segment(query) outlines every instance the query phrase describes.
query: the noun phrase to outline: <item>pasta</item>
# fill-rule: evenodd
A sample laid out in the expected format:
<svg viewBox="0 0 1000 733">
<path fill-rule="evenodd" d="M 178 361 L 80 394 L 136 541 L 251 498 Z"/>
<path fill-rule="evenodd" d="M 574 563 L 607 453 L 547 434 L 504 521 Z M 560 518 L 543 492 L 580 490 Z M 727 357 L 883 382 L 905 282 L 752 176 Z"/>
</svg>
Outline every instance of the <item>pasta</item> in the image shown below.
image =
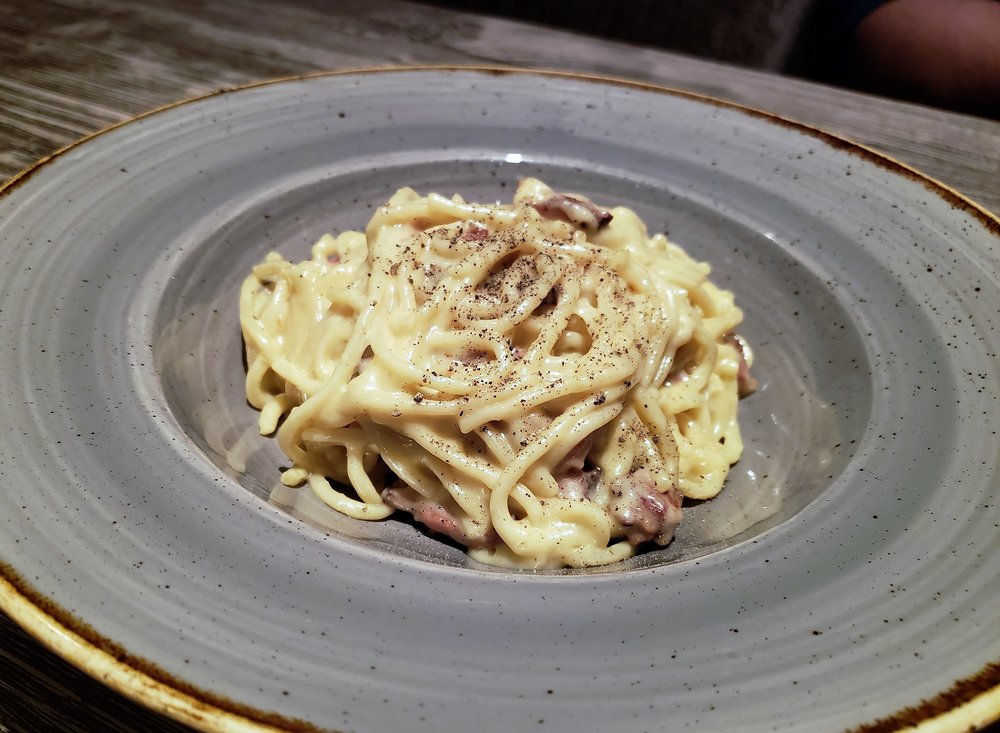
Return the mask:
<svg viewBox="0 0 1000 733">
<path fill-rule="evenodd" d="M 308 260 L 295 265 L 273 252 L 255 267 L 240 291 L 240 315 L 247 356 L 246 399 L 258 410 L 261 434 L 273 434 L 294 465 L 281 476 L 289 487 L 304 483 L 335 510 L 358 519 L 381 520 L 398 510 L 466 547 L 474 559 L 495 565 L 526 568 L 586 567 L 623 560 L 648 543 L 668 544 L 681 517 L 683 498 L 706 499 L 717 494 L 742 449 L 737 417 L 737 397 L 752 388 L 749 348 L 733 331 L 743 318 L 730 293 L 707 281 L 708 269 L 659 234 L 650 237 L 637 215 L 623 206 L 605 212 L 583 197 L 556 193 L 538 180 L 522 180 L 511 205 L 484 205 L 403 188 L 376 212 L 365 231 L 321 237 Z"/>
</svg>

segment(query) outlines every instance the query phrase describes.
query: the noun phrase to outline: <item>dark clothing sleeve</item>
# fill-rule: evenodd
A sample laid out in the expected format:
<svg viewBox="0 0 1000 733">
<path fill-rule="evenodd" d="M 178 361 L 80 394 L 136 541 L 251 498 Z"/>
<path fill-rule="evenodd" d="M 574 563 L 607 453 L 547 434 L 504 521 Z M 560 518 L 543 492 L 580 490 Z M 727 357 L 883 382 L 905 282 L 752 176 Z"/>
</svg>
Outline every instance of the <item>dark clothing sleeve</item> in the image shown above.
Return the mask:
<svg viewBox="0 0 1000 733">
<path fill-rule="evenodd" d="M 801 34 L 790 64 L 789 71 L 825 81 L 836 82 L 849 75 L 854 49 L 854 32 L 863 20 L 876 9 L 890 0 L 816 0 Z"/>
<path fill-rule="evenodd" d="M 861 21 L 878 7 L 884 4 L 888 0 L 817 0 L 815 7 L 815 12 L 828 27 L 831 33 L 845 37 L 851 35 Z"/>
</svg>

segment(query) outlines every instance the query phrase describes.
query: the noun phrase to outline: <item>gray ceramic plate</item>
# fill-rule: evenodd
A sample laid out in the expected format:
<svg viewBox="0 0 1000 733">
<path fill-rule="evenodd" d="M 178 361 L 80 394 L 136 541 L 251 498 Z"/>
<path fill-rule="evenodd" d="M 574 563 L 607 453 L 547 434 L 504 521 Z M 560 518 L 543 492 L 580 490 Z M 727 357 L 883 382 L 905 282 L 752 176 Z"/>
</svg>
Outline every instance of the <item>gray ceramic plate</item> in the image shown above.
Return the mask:
<svg viewBox="0 0 1000 733">
<path fill-rule="evenodd" d="M 7 408 L 0 429 L 0 606 L 67 658 L 133 696 L 203 728 L 247 729 L 257 723 L 351 731 L 842 730 L 904 714 L 952 730 L 1000 715 L 996 494 L 1000 463 L 998 221 L 971 203 L 900 166 L 826 135 L 745 110 L 649 87 L 542 73 L 436 69 L 328 75 L 264 85 L 168 108 L 93 137 L 24 174 L 0 196 L 0 393 Z M 470 566 L 462 554 L 398 522 L 359 525 L 324 511 L 300 492 L 274 491 L 282 459 L 273 441 L 255 435 L 256 414 L 245 404 L 235 293 L 250 266 L 272 247 L 299 258 L 322 233 L 360 227 L 397 186 L 505 200 L 524 175 L 638 210 L 645 220 L 706 261 L 744 308 L 762 390 L 742 405 L 747 452 L 720 498 L 692 508 L 673 546 L 620 566 L 578 573 L 520 574 Z"/>
</svg>

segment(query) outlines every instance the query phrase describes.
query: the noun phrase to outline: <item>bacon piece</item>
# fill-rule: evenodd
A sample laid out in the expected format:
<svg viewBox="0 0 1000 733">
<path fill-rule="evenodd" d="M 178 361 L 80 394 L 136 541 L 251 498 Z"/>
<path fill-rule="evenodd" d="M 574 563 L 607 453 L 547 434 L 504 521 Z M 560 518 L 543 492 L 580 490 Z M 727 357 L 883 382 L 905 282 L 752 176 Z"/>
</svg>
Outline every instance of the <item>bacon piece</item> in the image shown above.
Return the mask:
<svg viewBox="0 0 1000 733">
<path fill-rule="evenodd" d="M 737 384 L 739 397 L 745 397 L 756 391 L 758 387 L 758 382 L 750 373 L 749 347 L 742 337 L 734 333 L 729 333 L 724 338 L 724 342 L 733 345 L 736 349 L 739 355 L 740 360 L 737 375 Z"/>
<path fill-rule="evenodd" d="M 572 196 L 564 194 L 554 194 L 549 197 L 531 204 L 536 211 L 544 217 L 550 219 L 567 221 L 580 227 L 596 229 L 609 223 L 613 218 L 611 212 L 599 208 L 585 198 Z"/>
<path fill-rule="evenodd" d="M 590 494 L 600 481 L 601 470 L 597 468 L 584 470 L 585 460 L 593 444 L 593 435 L 588 435 L 575 446 L 570 451 L 555 468 L 552 475 L 556 480 L 559 487 L 558 494 L 562 497 L 575 500 L 583 500 L 588 499 Z"/>
<path fill-rule="evenodd" d="M 461 241 L 483 241 L 487 239 L 490 233 L 488 229 L 477 222 L 469 222 L 468 226 L 463 228 L 460 237 Z"/>
<path fill-rule="evenodd" d="M 477 531 L 473 533 L 468 532 L 460 521 L 444 506 L 422 496 L 407 486 L 401 484 L 385 489 L 382 493 L 383 500 L 389 505 L 413 515 L 414 519 L 433 531 L 447 536 L 464 546 L 474 549 L 495 547 L 501 540 L 492 527 L 477 527 Z"/>
<path fill-rule="evenodd" d="M 658 490 L 652 477 L 646 469 L 640 469 L 614 481 L 611 487 L 612 499 L 610 507 L 612 514 L 624 528 L 627 541 L 634 546 L 653 540 L 662 545 L 668 544 L 683 516 L 681 505 L 682 497 L 674 487 L 663 493 Z"/>
</svg>

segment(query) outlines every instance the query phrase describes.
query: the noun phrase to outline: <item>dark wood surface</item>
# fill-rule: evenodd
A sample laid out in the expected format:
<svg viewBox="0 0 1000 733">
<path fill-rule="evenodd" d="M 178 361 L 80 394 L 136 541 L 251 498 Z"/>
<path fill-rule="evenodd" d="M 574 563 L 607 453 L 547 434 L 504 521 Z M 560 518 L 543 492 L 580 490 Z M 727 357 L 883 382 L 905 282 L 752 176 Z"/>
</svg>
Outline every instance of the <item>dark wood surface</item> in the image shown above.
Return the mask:
<svg viewBox="0 0 1000 733">
<path fill-rule="evenodd" d="M 500 64 L 575 70 L 642 80 L 703 93 L 771 111 L 849 137 L 922 170 L 993 211 L 1000 212 L 1000 123 L 854 93 L 785 77 L 499 19 L 390 0 L 347 0 L 330 4 L 317 0 L 170 0 L 139 3 L 128 0 L 6 0 L 0 4 L 0 184 L 44 156 L 86 134 L 169 102 L 243 83 L 318 70 L 405 64 Z M 182 731 L 186 728 L 136 705 L 61 661 L 0 613 L 0 733 L 28 731 Z"/>
</svg>

